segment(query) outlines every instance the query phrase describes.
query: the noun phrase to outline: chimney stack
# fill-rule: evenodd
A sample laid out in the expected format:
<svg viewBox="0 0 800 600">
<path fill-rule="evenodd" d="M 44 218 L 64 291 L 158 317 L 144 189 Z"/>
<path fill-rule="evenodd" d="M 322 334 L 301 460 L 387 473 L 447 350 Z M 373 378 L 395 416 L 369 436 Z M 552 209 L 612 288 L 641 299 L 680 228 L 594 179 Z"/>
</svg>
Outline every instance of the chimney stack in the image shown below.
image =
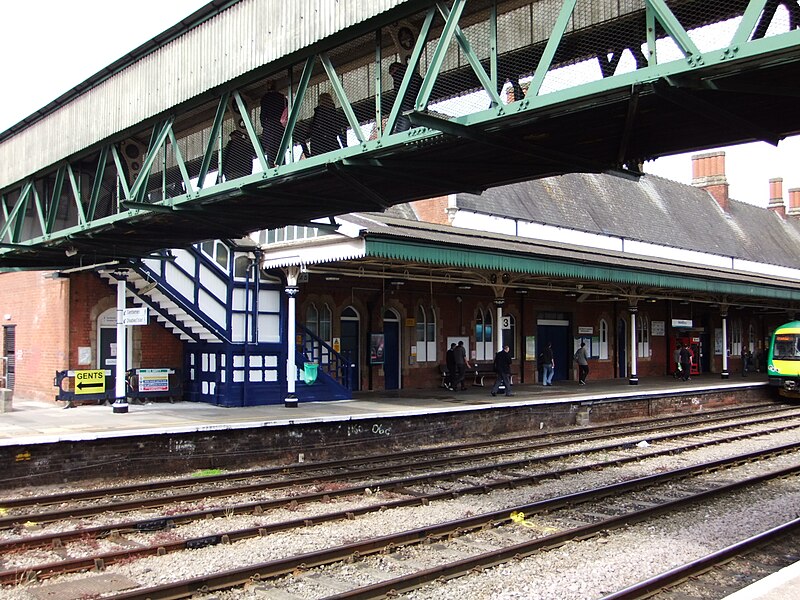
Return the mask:
<svg viewBox="0 0 800 600">
<path fill-rule="evenodd" d="M 788 209 L 786 212 L 787 215 L 796 217 L 800 216 L 800 188 L 793 188 L 788 190 L 789 196 L 789 204 Z"/>
<path fill-rule="evenodd" d="M 786 212 L 783 197 L 783 178 L 773 178 L 769 180 L 770 196 L 768 208 L 777 214 L 782 218 L 785 218 Z"/>
<path fill-rule="evenodd" d="M 723 211 L 727 212 L 729 207 L 729 186 L 725 172 L 725 152 L 721 151 L 707 153 L 692 156 L 692 168 L 693 174 L 692 185 L 706 190 L 719 204 Z"/>
</svg>

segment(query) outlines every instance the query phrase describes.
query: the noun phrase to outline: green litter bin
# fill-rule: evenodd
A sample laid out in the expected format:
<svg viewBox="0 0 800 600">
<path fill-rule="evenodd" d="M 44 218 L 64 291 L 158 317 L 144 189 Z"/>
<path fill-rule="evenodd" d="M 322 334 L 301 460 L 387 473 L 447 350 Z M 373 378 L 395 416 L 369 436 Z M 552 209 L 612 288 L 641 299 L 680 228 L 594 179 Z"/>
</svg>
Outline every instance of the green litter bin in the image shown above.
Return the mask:
<svg viewBox="0 0 800 600">
<path fill-rule="evenodd" d="M 304 380 L 307 385 L 311 385 L 316 381 L 318 372 L 318 366 L 319 366 L 317 362 L 304 362 Z"/>
</svg>

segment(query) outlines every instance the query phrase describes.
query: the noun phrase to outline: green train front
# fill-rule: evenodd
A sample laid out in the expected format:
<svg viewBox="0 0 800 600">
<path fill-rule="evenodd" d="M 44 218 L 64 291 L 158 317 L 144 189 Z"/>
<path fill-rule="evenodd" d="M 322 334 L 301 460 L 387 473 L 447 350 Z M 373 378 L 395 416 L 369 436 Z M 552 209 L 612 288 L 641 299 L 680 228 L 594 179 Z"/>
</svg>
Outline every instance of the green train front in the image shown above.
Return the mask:
<svg viewBox="0 0 800 600">
<path fill-rule="evenodd" d="M 777 387 L 781 396 L 792 398 L 800 398 L 800 321 L 793 321 L 777 328 L 773 334 L 769 350 L 767 371 L 770 385 Z"/>
</svg>

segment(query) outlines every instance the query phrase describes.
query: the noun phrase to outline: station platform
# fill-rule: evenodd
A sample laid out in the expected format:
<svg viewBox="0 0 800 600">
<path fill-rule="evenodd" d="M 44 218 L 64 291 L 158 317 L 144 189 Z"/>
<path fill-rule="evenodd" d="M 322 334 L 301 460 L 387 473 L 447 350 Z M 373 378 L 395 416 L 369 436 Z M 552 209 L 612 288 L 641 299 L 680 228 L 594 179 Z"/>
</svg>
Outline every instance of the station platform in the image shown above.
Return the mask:
<svg viewBox="0 0 800 600">
<path fill-rule="evenodd" d="M 764 578 L 724 598 L 723 600 L 800 600 L 800 562 L 788 566 L 775 573 Z"/>
<path fill-rule="evenodd" d="M 713 374 L 696 377 L 686 383 L 670 377 L 641 379 L 638 385 L 630 385 L 627 379 L 590 381 L 584 386 L 575 381 L 560 381 L 549 387 L 538 384 L 520 384 L 513 387 L 514 396 L 490 396 L 490 387 L 473 386 L 464 391 L 452 391 L 445 389 L 357 392 L 351 400 L 300 403 L 291 409 L 282 405 L 231 408 L 193 402 L 157 402 L 129 405 L 128 413 L 115 413 L 109 405 L 80 405 L 66 410 L 61 402 L 38 402 L 14 399 L 12 411 L 0 414 L 0 447 L 86 441 L 135 436 L 248 429 L 304 424 L 373 420 L 377 418 L 408 417 L 490 409 L 608 401 L 663 397 L 670 394 L 706 393 L 711 391 L 768 386 L 766 375 L 754 373 L 747 377 L 733 376 L 724 380 Z"/>
</svg>

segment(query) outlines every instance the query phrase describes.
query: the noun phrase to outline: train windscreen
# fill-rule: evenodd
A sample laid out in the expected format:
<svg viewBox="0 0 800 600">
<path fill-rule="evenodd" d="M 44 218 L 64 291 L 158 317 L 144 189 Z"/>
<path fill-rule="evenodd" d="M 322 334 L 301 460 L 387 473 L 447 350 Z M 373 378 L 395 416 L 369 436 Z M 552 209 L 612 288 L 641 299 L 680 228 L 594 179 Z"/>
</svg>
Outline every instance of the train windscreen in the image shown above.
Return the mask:
<svg viewBox="0 0 800 600">
<path fill-rule="evenodd" d="M 773 360 L 795 360 L 800 361 L 800 334 L 788 333 L 775 334 L 773 353 Z"/>
</svg>

